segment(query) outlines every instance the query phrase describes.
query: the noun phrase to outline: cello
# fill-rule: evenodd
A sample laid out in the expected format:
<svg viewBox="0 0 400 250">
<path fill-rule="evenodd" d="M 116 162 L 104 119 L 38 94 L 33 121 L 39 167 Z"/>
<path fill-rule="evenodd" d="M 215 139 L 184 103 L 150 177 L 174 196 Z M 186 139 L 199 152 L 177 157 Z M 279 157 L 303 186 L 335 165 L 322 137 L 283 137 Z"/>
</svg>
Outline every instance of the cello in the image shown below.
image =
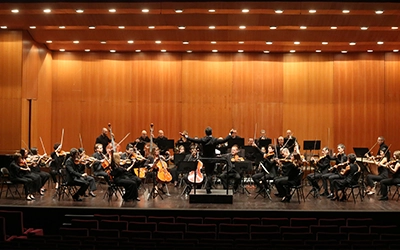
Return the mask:
<svg viewBox="0 0 400 250">
<path fill-rule="evenodd" d="M 201 171 L 201 170 L 203 167 L 203 163 L 199 160 L 197 160 L 197 166 L 196 171 L 191 171 L 188 175 L 188 179 L 191 183 L 198 184 L 203 182 L 204 177 Z M 195 177 L 196 175 L 196 179 Z M 197 157 L 198 159 L 198 156 Z"/>
</svg>

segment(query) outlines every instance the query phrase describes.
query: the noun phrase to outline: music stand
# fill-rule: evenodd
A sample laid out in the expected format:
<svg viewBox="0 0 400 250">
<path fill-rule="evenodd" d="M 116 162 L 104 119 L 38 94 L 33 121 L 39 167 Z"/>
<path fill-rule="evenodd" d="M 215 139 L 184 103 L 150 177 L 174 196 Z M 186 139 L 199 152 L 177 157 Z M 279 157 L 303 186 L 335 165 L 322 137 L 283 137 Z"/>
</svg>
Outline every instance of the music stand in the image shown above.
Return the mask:
<svg viewBox="0 0 400 250">
<path fill-rule="evenodd" d="M 230 139 L 228 142 L 228 148 L 230 148 L 234 145 L 236 145 L 239 147 L 237 148 L 242 148 L 244 145 L 244 138 L 233 138 L 235 139 Z"/>
<path fill-rule="evenodd" d="M 136 147 L 142 155 L 146 155 L 144 153 L 144 149 L 145 143 L 143 142 L 138 142 L 137 144 L 136 142 Z"/>
<path fill-rule="evenodd" d="M 195 174 L 194 179 L 195 180 L 196 180 L 197 172 L 197 168 L 198 162 L 196 161 L 181 161 L 180 163 L 180 167 L 182 170 L 183 171 L 189 173 L 192 171 L 196 171 L 193 173 Z M 198 183 L 193 183 L 194 191 L 194 195 L 196 195 L 196 187 Z M 185 193 L 186 189 L 190 187 L 188 184 L 187 184 L 183 191 L 181 195 L 182 195 Z"/>
<path fill-rule="evenodd" d="M 303 141 L 303 149 L 306 150 L 320 150 L 321 148 L 321 141 L 319 140 L 307 140 Z"/>
<path fill-rule="evenodd" d="M 253 161 L 253 159 L 248 159 L 248 157 L 252 157 L 254 158 L 254 162 L 257 158 L 257 154 L 258 156 L 260 153 L 260 152 L 256 147 L 252 146 L 244 146 L 245 156 L 247 159 L 248 160 Z"/>
<path fill-rule="evenodd" d="M 353 147 L 354 152 L 357 158 L 358 157 L 364 158 L 366 153 L 370 152 L 369 151 L 369 149 L 367 148 L 357 147 Z"/>
<path fill-rule="evenodd" d="M 158 141 L 158 142 L 157 146 L 159 147 L 161 151 L 168 151 L 169 149 L 173 149 L 174 147 L 174 141 L 173 139 L 169 139 L 167 140 L 162 140 Z"/>
<path fill-rule="evenodd" d="M 261 147 L 266 147 L 267 149 L 268 145 L 272 144 L 272 140 L 269 138 L 265 138 L 267 139 L 258 140 L 257 143 L 258 141 L 258 145 L 261 149 Z"/>
<path fill-rule="evenodd" d="M 243 161 L 239 162 L 235 162 L 234 164 L 235 169 L 240 175 L 241 179 L 239 187 L 242 191 L 242 193 L 243 195 L 246 190 L 247 195 L 251 194 L 250 193 L 244 185 L 244 172 L 253 170 L 252 169 L 252 165 L 250 161 Z M 229 185 L 229 181 L 228 184 L 226 185 Z M 230 172 L 226 173 L 229 174 L 229 173 Z"/>
</svg>

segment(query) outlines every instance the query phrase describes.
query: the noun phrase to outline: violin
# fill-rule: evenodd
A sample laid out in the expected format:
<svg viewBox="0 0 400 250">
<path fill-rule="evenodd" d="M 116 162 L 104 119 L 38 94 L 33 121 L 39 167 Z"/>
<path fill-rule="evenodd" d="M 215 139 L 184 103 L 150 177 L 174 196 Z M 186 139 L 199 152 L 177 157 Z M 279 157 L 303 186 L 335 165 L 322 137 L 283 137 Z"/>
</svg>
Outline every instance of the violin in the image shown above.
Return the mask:
<svg viewBox="0 0 400 250">
<path fill-rule="evenodd" d="M 271 156 L 274 156 L 276 154 L 274 152 L 271 152 L 264 154 L 264 157 L 265 159 Z"/>
<path fill-rule="evenodd" d="M 233 155 L 235 156 L 231 158 L 231 162 L 243 162 L 244 160 L 244 158 L 243 157 L 239 157 L 239 155 Z"/>
</svg>

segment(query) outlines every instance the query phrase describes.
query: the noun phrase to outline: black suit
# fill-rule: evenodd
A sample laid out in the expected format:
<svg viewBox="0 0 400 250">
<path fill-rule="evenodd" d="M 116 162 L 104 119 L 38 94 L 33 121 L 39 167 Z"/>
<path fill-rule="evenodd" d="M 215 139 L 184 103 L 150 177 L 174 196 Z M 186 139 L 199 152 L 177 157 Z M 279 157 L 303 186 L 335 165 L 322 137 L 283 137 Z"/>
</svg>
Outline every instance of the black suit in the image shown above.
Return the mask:
<svg viewBox="0 0 400 250">
<path fill-rule="evenodd" d="M 103 146 L 103 152 L 104 154 L 108 153 L 106 151 L 106 147 L 107 147 L 110 142 L 111 144 L 111 139 L 105 135 L 103 134 L 101 134 L 101 135 L 97 137 L 95 143 L 98 144 L 102 144 Z"/>
<path fill-rule="evenodd" d="M 241 178 L 240 174 L 236 171 L 234 163 L 232 159 L 233 157 L 234 159 L 234 155 L 230 154 L 225 154 L 221 157 L 227 160 L 227 164 L 226 169 L 220 176 L 221 181 L 224 187 L 224 189 L 227 189 L 228 187 L 228 179 L 233 179 L 234 181 L 234 185 L 233 187 L 235 191 L 238 189 L 241 179 Z"/>
<path fill-rule="evenodd" d="M 67 182 L 69 185 L 73 185 L 80 186 L 80 189 L 73 195 L 77 198 L 79 198 L 78 195 L 83 196 L 88 188 L 89 186 L 89 181 L 82 177 L 82 173 L 80 172 L 80 168 L 79 164 L 75 164 L 72 158 L 74 157 L 71 157 L 66 160 L 66 162 Z"/>
</svg>

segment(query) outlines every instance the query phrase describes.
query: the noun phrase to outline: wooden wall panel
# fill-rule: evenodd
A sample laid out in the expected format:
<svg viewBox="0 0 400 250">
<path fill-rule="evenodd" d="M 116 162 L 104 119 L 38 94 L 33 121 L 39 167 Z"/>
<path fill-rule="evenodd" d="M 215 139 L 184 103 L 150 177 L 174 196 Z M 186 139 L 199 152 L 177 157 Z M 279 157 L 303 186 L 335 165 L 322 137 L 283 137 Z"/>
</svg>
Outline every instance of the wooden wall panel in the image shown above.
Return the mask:
<svg viewBox="0 0 400 250">
<path fill-rule="evenodd" d="M 0 124 L 0 153 L 14 153 L 14 151 L 20 148 L 21 142 L 22 116 L 21 100 L 22 86 L 22 33 L 15 31 L 0 31 L 0 108 L 0 116 L 3 120 Z"/>
</svg>

